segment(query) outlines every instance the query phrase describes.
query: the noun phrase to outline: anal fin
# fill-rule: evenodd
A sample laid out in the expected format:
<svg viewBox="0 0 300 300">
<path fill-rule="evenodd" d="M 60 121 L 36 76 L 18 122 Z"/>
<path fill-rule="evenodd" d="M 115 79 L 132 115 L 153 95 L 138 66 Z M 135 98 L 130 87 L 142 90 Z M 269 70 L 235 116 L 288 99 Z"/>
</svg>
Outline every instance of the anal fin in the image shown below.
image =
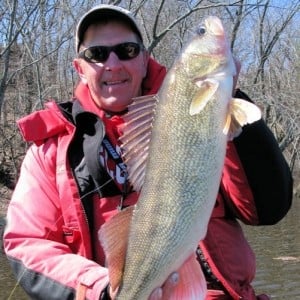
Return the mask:
<svg viewBox="0 0 300 300">
<path fill-rule="evenodd" d="M 178 271 L 179 275 L 179 283 L 175 288 L 171 296 L 171 300 L 180 300 L 184 299 L 195 300 L 205 299 L 207 291 L 206 285 L 206 281 L 198 261 L 196 259 L 195 253 L 193 253 L 185 262 Z"/>
</svg>

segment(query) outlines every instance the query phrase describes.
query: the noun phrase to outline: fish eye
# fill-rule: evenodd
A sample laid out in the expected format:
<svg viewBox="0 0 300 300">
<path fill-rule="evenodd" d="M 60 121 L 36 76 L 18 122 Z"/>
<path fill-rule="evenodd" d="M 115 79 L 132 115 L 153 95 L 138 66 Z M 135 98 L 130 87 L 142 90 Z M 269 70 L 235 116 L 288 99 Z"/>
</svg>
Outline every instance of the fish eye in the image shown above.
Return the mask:
<svg viewBox="0 0 300 300">
<path fill-rule="evenodd" d="M 203 26 L 199 26 L 197 30 L 197 33 L 200 35 L 204 35 L 206 32 L 206 28 Z"/>
</svg>

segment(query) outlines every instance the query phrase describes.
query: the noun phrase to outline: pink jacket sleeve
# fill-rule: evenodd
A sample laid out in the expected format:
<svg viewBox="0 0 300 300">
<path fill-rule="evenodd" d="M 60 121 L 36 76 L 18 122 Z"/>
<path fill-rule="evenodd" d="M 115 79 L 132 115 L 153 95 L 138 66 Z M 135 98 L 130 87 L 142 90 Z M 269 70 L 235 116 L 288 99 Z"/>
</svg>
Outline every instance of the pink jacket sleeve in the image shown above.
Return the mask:
<svg viewBox="0 0 300 300">
<path fill-rule="evenodd" d="M 73 297 L 78 286 L 82 285 L 87 288 L 86 293 L 87 299 L 99 299 L 100 293 L 108 283 L 107 269 L 85 257 L 84 245 L 78 240 L 77 244 L 78 254 L 71 250 L 69 238 L 63 230 L 65 223 L 61 209 L 61 201 L 68 201 L 68 199 L 59 199 L 56 180 L 56 169 L 54 159 L 55 143 L 47 143 L 38 147 L 34 145 L 30 148 L 23 162 L 20 177 L 8 209 L 6 229 L 4 235 L 4 247 L 18 281 L 33 299 L 69 299 Z M 71 201 L 70 208 L 74 205 Z"/>
</svg>

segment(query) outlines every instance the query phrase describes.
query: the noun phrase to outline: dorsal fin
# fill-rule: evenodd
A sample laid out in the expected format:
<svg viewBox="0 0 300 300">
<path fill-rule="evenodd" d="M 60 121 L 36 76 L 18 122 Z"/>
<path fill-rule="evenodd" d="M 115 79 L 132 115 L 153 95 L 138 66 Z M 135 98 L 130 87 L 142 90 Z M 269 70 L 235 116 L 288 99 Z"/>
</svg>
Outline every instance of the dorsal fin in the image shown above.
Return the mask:
<svg viewBox="0 0 300 300">
<path fill-rule="evenodd" d="M 121 143 L 122 155 L 124 161 L 127 166 L 128 173 L 128 177 L 135 191 L 140 191 L 144 181 L 145 173 L 145 168 L 148 155 L 149 145 L 151 139 L 152 127 L 156 106 L 158 102 L 158 99 L 156 95 L 152 95 L 148 96 L 144 96 L 133 99 L 133 103 L 128 108 L 128 113 L 123 118 L 125 122 L 123 128 L 123 134 L 120 138 Z"/>
</svg>

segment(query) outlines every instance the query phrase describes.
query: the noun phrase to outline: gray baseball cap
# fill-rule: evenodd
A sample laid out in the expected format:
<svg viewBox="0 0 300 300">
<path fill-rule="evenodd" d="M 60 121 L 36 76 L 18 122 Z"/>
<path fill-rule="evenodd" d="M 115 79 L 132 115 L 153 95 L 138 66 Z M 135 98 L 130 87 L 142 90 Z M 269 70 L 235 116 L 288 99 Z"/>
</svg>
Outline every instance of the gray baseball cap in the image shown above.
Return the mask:
<svg viewBox="0 0 300 300">
<path fill-rule="evenodd" d="M 110 16 L 119 18 L 125 22 L 129 24 L 132 29 L 139 37 L 143 41 L 142 35 L 137 23 L 134 17 L 131 12 L 121 7 L 112 5 L 102 4 L 94 7 L 82 16 L 77 25 L 76 30 L 75 45 L 77 54 L 79 52 L 79 48 L 82 42 L 84 34 L 88 27 L 90 25 L 103 17 L 108 17 Z"/>
</svg>

